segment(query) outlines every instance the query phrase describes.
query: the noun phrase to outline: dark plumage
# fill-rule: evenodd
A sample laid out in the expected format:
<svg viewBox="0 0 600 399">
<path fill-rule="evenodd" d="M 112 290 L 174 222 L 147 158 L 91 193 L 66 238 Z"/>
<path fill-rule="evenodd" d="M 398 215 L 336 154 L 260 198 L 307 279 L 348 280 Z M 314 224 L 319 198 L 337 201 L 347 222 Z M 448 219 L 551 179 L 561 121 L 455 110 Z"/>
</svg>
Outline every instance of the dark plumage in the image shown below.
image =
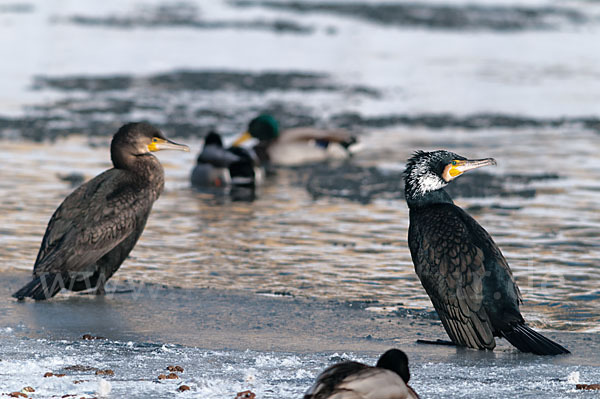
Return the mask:
<svg viewBox="0 0 600 399">
<path fill-rule="evenodd" d="M 229 147 L 228 151 L 238 157 L 237 161 L 230 164 L 229 171 L 233 185 L 240 187 L 254 187 L 261 182 L 261 172 L 257 165 L 257 161 L 252 152 L 242 147 Z"/>
<path fill-rule="evenodd" d="M 565 348 L 527 327 L 519 309 L 521 295 L 508 264 L 500 250 L 486 230 L 462 209 L 455 205 L 450 197 L 443 189 L 450 181 L 469 170 L 496 163 L 493 159 L 469 160 L 459 155 L 446 151 L 420 152 L 409 159 L 405 173 L 406 199 L 410 210 L 409 245 L 415 269 L 440 318 L 447 333 L 455 344 L 478 349 L 492 349 L 496 346 L 494 337 L 503 337 L 520 350 L 541 355 L 552 355 L 570 353 Z"/>
<path fill-rule="evenodd" d="M 402 350 L 392 349 L 385 352 L 379 359 L 375 367 L 368 366 L 361 363 L 350 361 L 338 363 L 327 368 L 318 376 L 316 381 L 305 394 L 304 399 L 415 399 L 419 397 L 412 388 L 407 385 L 410 379 L 407 355 Z"/>
<path fill-rule="evenodd" d="M 231 165 L 242 160 L 239 156 L 224 148 L 221 137 L 218 133 L 210 131 L 205 138 L 203 150 L 199 155 L 197 159 L 197 163 L 192 172 L 191 177 L 191 182 L 194 187 L 225 187 L 231 183 L 231 178 L 229 168 Z"/>
<path fill-rule="evenodd" d="M 191 175 L 191 182 L 194 187 L 201 188 L 206 188 L 215 187 L 222 188 L 232 186 L 232 190 L 251 188 L 253 193 L 255 186 L 260 184 L 262 176 L 260 170 L 257 166 L 258 161 L 252 152 L 244 148 L 235 146 L 225 149 L 220 135 L 214 132 L 210 132 L 206 137 L 203 149 L 198 157 L 196 166 L 194 168 Z"/>
<path fill-rule="evenodd" d="M 78 188 L 67 197 L 54 213 L 48 224 L 33 270 L 33 280 L 12 295 L 19 299 L 30 297 L 37 300 L 49 299 L 64 288 L 74 291 L 96 288 L 96 293 L 104 294 L 104 284 L 117 270 L 133 248 L 142 233 L 153 204 L 162 192 L 164 184 L 164 171 L 158 160 L 151 152 L 167 149 L 189 150 L 187 146 L 177 144 L 167 140 L 159 130 L 146 123 L 129 123 L 120 128 L 113 138 L 111 144 L 111 157 L 114 166 Z"/>
</svg>

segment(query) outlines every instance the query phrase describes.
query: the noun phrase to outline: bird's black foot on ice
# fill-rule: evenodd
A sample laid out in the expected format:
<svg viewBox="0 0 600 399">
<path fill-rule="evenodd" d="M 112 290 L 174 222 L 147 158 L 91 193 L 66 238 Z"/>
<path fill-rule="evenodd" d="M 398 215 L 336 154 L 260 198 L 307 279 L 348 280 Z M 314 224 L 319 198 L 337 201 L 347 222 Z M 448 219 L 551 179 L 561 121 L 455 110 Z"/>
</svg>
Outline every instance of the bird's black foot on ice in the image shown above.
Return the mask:
<svg viewBox="0 0 600 399">
<path fill-rule="evenodd" d="M 104 288 L 100 289 L 98 288 L 96 289 L 91 291 L 83 292 L 79 293 L 79 295 L 88 295 L 103 296 L 107 294 L 106 290 Z M 120 290 L 108 291 L 108 294 L 125 294 L 132 293 L 135 291 L 132 289 L 122 289 L 124 290 Z"/>
<path fill-rule="evenodd" d="M 451 341 L 444 340 L 440 339 L 438 339 L 434 341 L 430 340 L 426 340 L 418 339 L 416 342 L 419 344 L 441 345 L 448 346 L 456 346 L 456 344 Z"/>
<path fill-rule="evenodd" d="M 119 290 L 111 291 L 110 294 L 125 294 L 132 293 L 135 291 L 132 289 L 122 289 L 124 290 Z"/>
</svg>

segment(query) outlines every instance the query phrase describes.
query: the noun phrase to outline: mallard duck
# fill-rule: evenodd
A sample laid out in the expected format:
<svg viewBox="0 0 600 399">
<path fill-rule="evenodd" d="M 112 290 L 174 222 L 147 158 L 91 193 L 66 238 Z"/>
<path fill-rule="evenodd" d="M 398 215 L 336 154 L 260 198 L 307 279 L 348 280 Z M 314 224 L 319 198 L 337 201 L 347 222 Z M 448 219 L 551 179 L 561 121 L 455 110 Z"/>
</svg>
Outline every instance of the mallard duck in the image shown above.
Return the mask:
<svg viewBox="0 0 600 399">
<path fill-rule="evenodd" d="M 33 279 L 12 296 L 20 299 L 30 297 L 36 300 L 50 299 L 63 288 L 74 291 L 79 291 L 94 288 L 97 294 L 104 294 L 104 283 L 117 271 L 135 245 L 142 233 L 153 204 L 158 198 L 164 187 L 164 170 L 153 152 L 168 149 L 189 151 L 189 147 L 169 141 L 158 129 L 146 123 L 129 123 L 120 128 L 113 137 L 110 149 L 113 167 L 80 186 L 65 199 L 55 212 L 49 222 L 33 270 Z"/>
<path fill-rule="evenodd" d="M 230 184 L 231 180 L 229 169 L 230 165 L 241 160 L 239 156 L 225 149 L 220 135 L 212 131 L 206 135 L 203 148 L 197 159 L 197 163 L 192 172 L 191 177 L 191 182 L 193 186 L 200 187 L 224 187 Z"/>
<path fill-rule="evenodd" d="M 407 355 L 402 351 L 397 349 L 390 349 L 380 357 L 375 367 L 352 361 L 338 363 L 327 368 L 318 376 L 316 381 L 305 394 L 304 399 L 418 399 L 419 397 L 413 389 L 407 384 L 410 379 Z"/>
<path fill-rule="evenodd" d="M 236 146 L 224 149 L 221 137 L 218 133 L 211 131 L 205 138 L 204 146 L 202 151 L 197 158 L 197 163 L 192 172 L 191 177 L 191 182 L 194 187 L 227 187 L 231 185 L 238 186 L 253 186 L 260 184 L 262 173 L 258 170 L 256 158 L 250 151 L 244 148 Z"/>
<path fill-rule="evenodd" d="M 348 154 L 351 146 L 357 142 L 356 138 L 347 131 L 342 129 L 332 130 L 326 130 L 309 127 L 300 127 L 281 130 L 276 119 L 269 114 L 263 114 L 251 120 L 246 131 L 232 145 L 240 145 L 253 137 L 259 141 L 254 149 L 259 159 L 263 165 L 296 165 L 304 163 L 315 162 L 324 160 L 331 156 L 330 143 L 342 149 Z"/>
</svg>

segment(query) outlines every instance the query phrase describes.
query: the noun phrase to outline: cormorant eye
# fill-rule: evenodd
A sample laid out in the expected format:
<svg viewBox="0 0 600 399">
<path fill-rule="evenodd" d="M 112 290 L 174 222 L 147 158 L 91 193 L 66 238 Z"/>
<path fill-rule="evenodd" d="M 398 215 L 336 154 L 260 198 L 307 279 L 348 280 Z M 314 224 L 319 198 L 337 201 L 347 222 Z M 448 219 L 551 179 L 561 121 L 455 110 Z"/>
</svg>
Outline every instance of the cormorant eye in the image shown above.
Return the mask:
<svg viewBox="0 0 600 399">
<path fill-rule="evenodd" d="M 159 142 L 157 141 L 159 140 L 155 137 L 151 140 L 155 143 Z"/>
<path fill-rule="evenodd" d="M 455 160 L 453 160 L 452 163 L 453 166 L 456 166 L 457 165 L 457 161 Z"/>
</svg>

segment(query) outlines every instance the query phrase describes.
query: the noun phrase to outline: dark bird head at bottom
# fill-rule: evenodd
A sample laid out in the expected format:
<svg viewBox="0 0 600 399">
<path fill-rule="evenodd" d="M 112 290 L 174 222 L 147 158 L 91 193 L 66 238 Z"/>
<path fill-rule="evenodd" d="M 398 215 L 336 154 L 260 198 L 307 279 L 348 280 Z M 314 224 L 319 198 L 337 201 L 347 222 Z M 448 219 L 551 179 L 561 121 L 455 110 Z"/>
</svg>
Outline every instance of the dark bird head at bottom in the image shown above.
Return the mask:
<svg viewBox="0 0 600 399">
<path fill-rule="evenodd" d="M 381 355 L 375 367 L 387 369 L 394 372 L 400 376 L 405 383 L 408 383 L 410 379 L 410 375 L 408 363 L 408 358 L 406 354 L 402 351 L 397 349 L 390 349 Z"/>
<path fill-rule="evenodd" d="M 423 201 L 426 202 L 436 201 L 443 202 L 451 202 L 450 198 L 442 189 L 446 186 L 453 180 L 467 171 L 489 165 L 496 165 L 496 161 L 492 158 L 478 159 L 471 160 L 457 154 L 443 150 L 439 150 L 430 152 L 418 151 L 408 160 L 406 169 L 404 173 L 405 181 L 405 195 L 409 206 Z"/>
</svg>

